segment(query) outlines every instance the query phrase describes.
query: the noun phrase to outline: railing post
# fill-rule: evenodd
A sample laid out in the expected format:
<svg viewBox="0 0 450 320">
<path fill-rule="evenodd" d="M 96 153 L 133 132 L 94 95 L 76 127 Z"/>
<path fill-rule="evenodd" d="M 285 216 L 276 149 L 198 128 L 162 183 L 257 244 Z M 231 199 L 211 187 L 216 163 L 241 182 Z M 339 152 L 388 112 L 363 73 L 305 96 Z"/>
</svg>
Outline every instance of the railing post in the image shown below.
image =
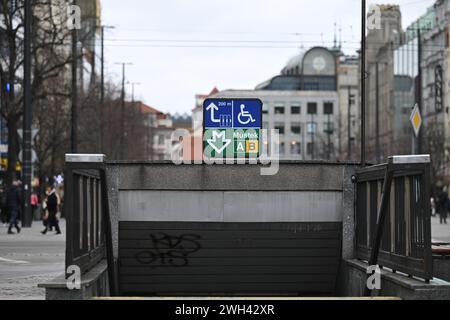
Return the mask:
<svg viewBox="0 0 450 320">
<path fill-rule="evenodd" d="M 106 245 L 107 256 L 108 272 L 109 283 L 110 291 L 111 296 L 118 296 L 118 285 L 116 279 L 116 274 L 117 276 L 115 265 L 113 252 L 112 229 L 110 217 L 109 205 L 108 200 L 108 190 L 107 186 L 106 171 L 104 165 L 103 168 L 100 172 L 101 180 L 102 209 L 103 213 L 103 221 L 105 229 Z"/>
<path fill-rule="evenodd" d="M 382 196 L 381 200 L 381 204 L 377 214 L 378 216 L 376 234 L 371 247 L 372 248 L 370 257 L 369 262 L 369 266 L 373 266 L 377 264 L 379 250 L 381 243 L 382 235 L 384 227 L 384 223 L 387 211 L 387 207 L 390 201 L 390 193 L 392 181 L 393 174 L 391 158 L 390 158 L 386 167 L 385 175 L 384 179 Z M 370 296 L 370 290 L 366 285 L 365 290 L 365 296 Z"/>
<path fill-rule="evenodd" d="M 64 202 L 63 210 L 66 221 L 66 241 L 65 264 L 65 274 L 67 278 L 66 272 L 68 267 L 73 264 L 74 256 L 74 219 L 73 215 L 74 207 L 74 201 L 73 197 L 74 191 L 74 181 L 73 170 L 71 164 L 66 162 L 65 164 L 64 173 L 65 194 L 70 196 L 65 197 Z"/>
<path fill-rule="evenodd" d="M 107 186 L 105 160 L 105 155 L 91 154 L 66 154 L 66 172 L 67 176 L 66 181 L 68 189 L 66 190 L 67 200 L 65 204 L 68 217 L 67 224 L 67 236 L 66 245 L 67 249 L 66 254 L 66 263 L 72 263 L 73 259 L 73 251 L 75 238 L 73 233 L 74 227 L 73 223 L 74 209 L 74 201 L 73 196 L 74 192 L 73 185 L 73 169 L 81 169 L 98 170 L 100 174 L 101 185 L 102 219 L 105 234 L 106 250 L 106 256 L 108 268 L 108 279 L 111 296 L 115 296 L 118 295 L 118 288 L 116 278 L 116 271 L 113 252 L 112 229 L 111 224 L 107 191 L 108 191 Z"/>
<path fill-rule="evenodd" d="M 370 259 L 368 260 L 369 266 L 373 266 L 377 265 L 381 242 L 384 228 L 384 224 L 388 209 L 388 205 L 390 202 L 391 187 L 394 176 L 398 172 L 415 170 L 419 170 L 424 176 L 422 190 L 422 201 L 429 202 L 429 185 L 430 155 L 416 155 L 414 156 L 397 156 L 389 157 L 385 173 L 382 198 L 378 213 L 376 233 L 371 245 Z M 424 259 L 425 265 L 422 271 L 426 274 L 431 274 L 432 263 L 430 254 L 431 250 L 431 245 L 430 240 L 431 236 L 430 225 L 429 212 L 422 207 L 423 203 L 421 205 L 424 216 L 424 229 L 425 233 L 424 238 Z M 370 296 L 370 290 L 366 285 L 365 290 L 365 296 Z"/>
</svg>

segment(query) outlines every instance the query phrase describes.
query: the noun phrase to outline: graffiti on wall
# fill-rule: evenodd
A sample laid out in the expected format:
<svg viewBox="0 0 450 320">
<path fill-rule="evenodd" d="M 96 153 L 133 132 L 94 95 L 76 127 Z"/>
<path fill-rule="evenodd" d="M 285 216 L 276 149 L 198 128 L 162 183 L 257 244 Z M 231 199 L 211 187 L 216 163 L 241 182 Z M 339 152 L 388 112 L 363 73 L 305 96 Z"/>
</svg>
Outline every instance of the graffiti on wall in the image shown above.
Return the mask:
<svg viewBox="0 0 450 320">
<path fill-rule="evenodd" d="M 186 267 L 189 263 L 189 256 L 201 249 L 201 244 L 197 241 L 201 240 L 201 236 L 194 234 L 185 234 L 173 236 L 162 232 L 157 232 L 149 235 L 152 244 L 152 248 L 138 252 L 135 256 L 136 259 L 140 264 L 147 265 L 152 268 L 173 267 Z"/>
</svg>

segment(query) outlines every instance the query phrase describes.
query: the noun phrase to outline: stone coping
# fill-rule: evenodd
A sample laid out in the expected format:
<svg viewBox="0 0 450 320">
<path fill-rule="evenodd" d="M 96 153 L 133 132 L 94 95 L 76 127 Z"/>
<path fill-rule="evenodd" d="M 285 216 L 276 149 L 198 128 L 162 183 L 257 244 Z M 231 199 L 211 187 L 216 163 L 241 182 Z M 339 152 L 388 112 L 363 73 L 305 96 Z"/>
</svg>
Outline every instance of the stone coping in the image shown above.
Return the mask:
<svg viewBox="0 0 450 320">
<path fill-rule="evenodd" d="M 103 260 L 89 271 L 81 277 L 81 288 L 88 287 L 97 281 L 102 274 L 107 271 L 107 260 Z M 38 288 L 53 289 L 67 289 L 67 282 L 65 276 L 65 274 L 61 274 L 61 275 L 45 283 L 38 284 Z"/>
<path fill-rule="evenodd" d="M 433 289 L 444 290 L 450 290 L 450 283 L 440 279 L 436 278 L 433 279 L 427 283 L 425 281 L 414 278 L 410 278 L 406 275 L 399 272 L 395 273 L 382 269 L 381 272 L 382 278 L 388 281 L 394 282 L 400 286 L 413 290 Z M 362 261 L 355 259 L 350 260 L 345 260 L 346 264 L 352 267 L 360 270 L 366 272 L 368 264 Z"/>
</svg>

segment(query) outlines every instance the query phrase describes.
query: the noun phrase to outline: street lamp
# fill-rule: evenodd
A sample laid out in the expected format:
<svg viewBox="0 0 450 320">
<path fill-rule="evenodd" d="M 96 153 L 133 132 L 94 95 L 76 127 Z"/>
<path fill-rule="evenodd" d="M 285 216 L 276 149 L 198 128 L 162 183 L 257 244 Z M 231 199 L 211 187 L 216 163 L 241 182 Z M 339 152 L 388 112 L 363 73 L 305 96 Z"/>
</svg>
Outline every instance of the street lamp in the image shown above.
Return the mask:
<svg viewBox="0 0 450 320">
<path fill-rule="evenodd" d="M 101 74 L 100 95 L 100 119 L 101 117 L 100 126 L 100 149 L 103 153 L 103 149 L 104 123 L 104 97 L 105 93 L 104 82 L 104 63 L 105 59 L 104 52 L 104 33 L 105 29 L 112 29 L 116 28 L 114 26 L 110 26 L 102 25 L 101 27 L 100 25 L 101 31 Z"/>
</svg>

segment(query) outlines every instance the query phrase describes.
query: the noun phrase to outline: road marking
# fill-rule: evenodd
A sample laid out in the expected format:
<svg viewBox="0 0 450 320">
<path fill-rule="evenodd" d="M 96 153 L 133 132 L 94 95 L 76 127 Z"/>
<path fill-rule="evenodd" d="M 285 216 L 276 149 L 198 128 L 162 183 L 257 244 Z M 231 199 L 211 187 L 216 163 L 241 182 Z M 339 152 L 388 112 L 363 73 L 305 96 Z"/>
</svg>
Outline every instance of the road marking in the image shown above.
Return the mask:
<svg viewBox="0 0 450 320">
<path fill-rule="evenodd" d="M 26 261 L 16 260 L 8 259 L 0 257 L 0 262 L 10 263 L 15 264 L 27 264 L 30 263 Z"/>
</svg>

